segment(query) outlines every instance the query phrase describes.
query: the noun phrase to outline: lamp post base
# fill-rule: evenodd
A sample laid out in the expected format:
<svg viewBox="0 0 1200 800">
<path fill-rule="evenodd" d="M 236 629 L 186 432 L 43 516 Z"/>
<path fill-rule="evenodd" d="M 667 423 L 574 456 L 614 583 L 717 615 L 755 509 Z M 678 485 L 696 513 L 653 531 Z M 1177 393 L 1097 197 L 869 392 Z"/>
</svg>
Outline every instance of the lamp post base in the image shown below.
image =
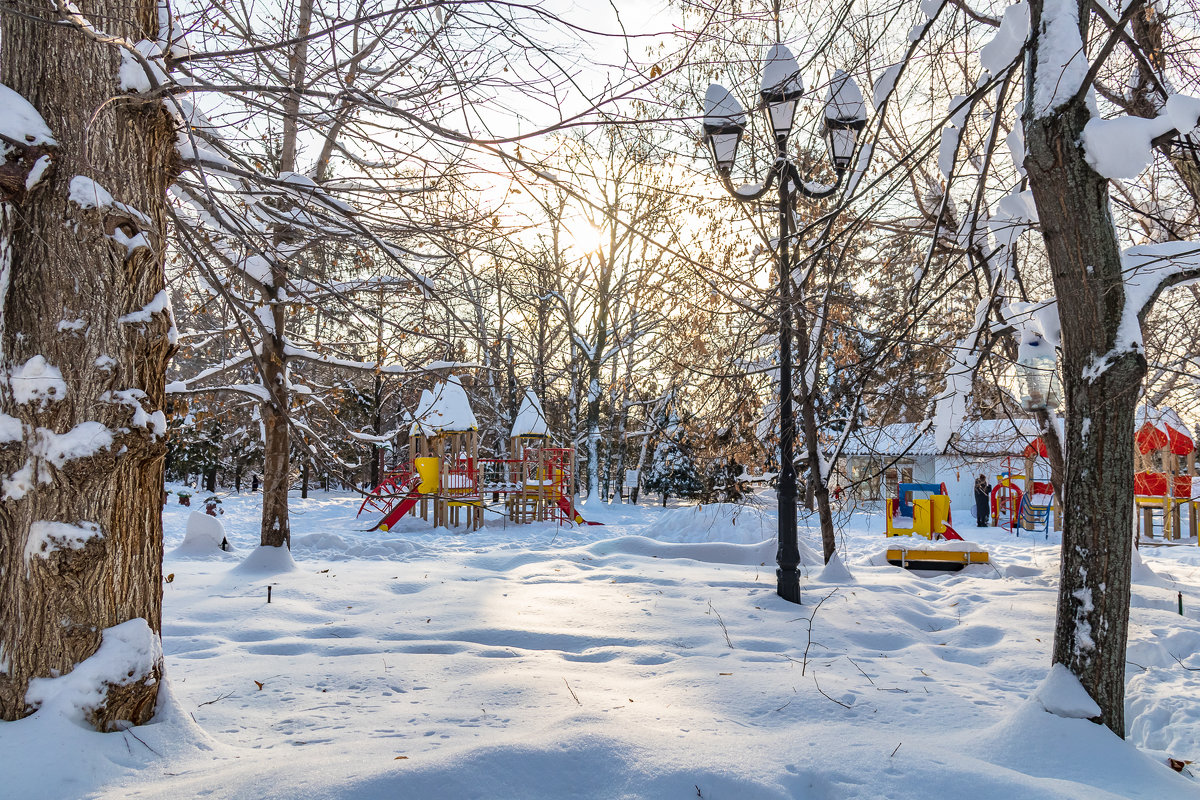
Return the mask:
<svg viewBox="0 0 1200 800">
<path fill-rule="evenodd" d="M 796 604 L 802 604 L 801 597 L 801 592 L 798 571 L 794 569 L 786 570 L 781 568 L 777 570 L 777 594 L 786 601 Z"/>
</svg>

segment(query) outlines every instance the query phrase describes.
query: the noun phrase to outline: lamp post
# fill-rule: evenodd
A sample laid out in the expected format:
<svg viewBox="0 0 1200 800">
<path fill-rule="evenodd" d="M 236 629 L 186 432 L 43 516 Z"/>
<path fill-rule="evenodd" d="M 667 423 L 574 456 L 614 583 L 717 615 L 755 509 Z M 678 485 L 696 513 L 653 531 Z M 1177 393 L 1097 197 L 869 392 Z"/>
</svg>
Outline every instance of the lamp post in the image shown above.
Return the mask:
<svg viewBox="0 0 1200 800">
<path fill-rule="evenodd" d="M 778 483 L 778 511 L 777 594 L 788 602 L 801 603 L 797 525 L 797 476 L 794 461 L 796 423 L 792 408 L 792 316 L 790 238 L 795 232 L 792 211 L 797 195 L 819 200 L 836 193 L 852 160 L 858 132 L 866 125 L 866 114 L 861 92 L 849 74 L 836 70 L 825 103 L 823 134 L 837 179 L 832 186 L 816 186 L 804 181 L 788 155 L 787 140 L 792 128 L 795 106 L 805 91 L 797 62 L 787 47 L 776 43 L 767 54 L 760 93 L 763 110 L 774 140 L 775 158 L 762 185 L 735 187 L 730 178 L 745 125 L 745 111 L 729 91 L 719 84 L 711 84 L 705 95 L 704 135 L 722 185 L 739 202 L 753 202 L 766 195 L 777 181 L 778 185 L 779 251 L 779 353 L 780 473 Z"/>
</svg>

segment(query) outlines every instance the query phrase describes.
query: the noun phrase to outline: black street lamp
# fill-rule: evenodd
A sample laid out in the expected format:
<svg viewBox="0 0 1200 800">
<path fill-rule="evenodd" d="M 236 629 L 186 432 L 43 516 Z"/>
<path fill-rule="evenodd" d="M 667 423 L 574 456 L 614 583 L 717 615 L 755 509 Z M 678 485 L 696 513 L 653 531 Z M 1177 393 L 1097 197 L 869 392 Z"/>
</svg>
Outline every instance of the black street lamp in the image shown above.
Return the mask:
<svg viewBox="0 0 1200 800">
<path fill-rule="evenodd" d="M 801 603 L 797 525 L 797 476 L 794 462 L 795 420 L 792 409 L 792 350 L 790 238 L 795 232 L 792 210 L 798 194 L 811 199 L 822 199 L 835 194 L 853 157 L 857 135 L 866 124 L 866 111 L 861 92 L 851 76 L 840 70 L 835 72 L 825 103 L 823 133 L 837 178 L 832 186 L 815 186 L 803 180 L 787 152 L 787 139 L 791 130 L 796 105 L 804 90 L 797 62 L 787 47 L 776 43 L 767 54 L 760 94 L 766 119 L 775 139 L 775 159 L 763 184 L 736 188 L 730 178 L 745 123 L 745 112 L 730 92 L 718 84 L 711 84 L 705 95 L 704 137 L 709 146 L 722 185 L 737 201 L 756 202 L 778 181 L 779 235 L 780 473 L 778 484 L 778 509 L 777 592 L 785 601 Z"/>
</svg>

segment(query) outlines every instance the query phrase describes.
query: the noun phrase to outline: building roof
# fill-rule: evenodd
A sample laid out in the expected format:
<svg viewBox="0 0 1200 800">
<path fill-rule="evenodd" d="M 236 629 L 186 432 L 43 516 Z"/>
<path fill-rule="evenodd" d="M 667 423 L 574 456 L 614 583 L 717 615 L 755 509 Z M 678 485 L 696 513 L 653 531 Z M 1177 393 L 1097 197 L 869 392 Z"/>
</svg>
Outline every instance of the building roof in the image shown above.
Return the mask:
<svg viewBox="0 0 1200 800">
<path fill-rule="evenodd" d="M 960 430 L 953 435 L 945 452 L 949 454 L 996 457 L 1001 456 L 1022 456 L 1026 447 L 1039 438 L 1039 427 L 1035 419 L 998 419 L 994 420 L 975 420 L 964 422 Z M 879 427 L 861 427 L 850 435 L 843 450 L 844 455 L 912 456 L 941 454 L 936 445 L 931 420 L 917 423 L 900 423 Z"/>
</svg>

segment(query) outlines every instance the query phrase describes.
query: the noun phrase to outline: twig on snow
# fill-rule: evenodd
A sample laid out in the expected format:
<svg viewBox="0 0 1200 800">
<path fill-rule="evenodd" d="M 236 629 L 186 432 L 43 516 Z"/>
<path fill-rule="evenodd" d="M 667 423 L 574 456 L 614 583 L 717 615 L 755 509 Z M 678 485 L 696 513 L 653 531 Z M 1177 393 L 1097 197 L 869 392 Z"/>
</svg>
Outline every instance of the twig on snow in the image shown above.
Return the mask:
<svg viewBox="0 0 1200 800">
<path fill-rule="evenodd" d="M 569 685 L 569 684 L 564 676 L 563 681 L 571 695 L 578 705 L 582 706 L 582 704 L 578 697 L 574 691 Z"/>
<path fill-rule="evenodd" d="M 852 709 L 852 706 L 847 704 L 832 697 L 822 690 L 817 681 L 816 673 L 814 673 L 814 683 L 819 693 L 827 699 L 844 708 L 848 709 Z"/>
<path fill-rule="evenodd" d="M 835 594 L 839 587 L 835 587 L 831 592 L 820 600 L 814 608 L 807 621 L 808 628 L 807 631 L 807 643 L 803 654 L 802 671 L 802 677 L 806 672 L 808 653 L 812 643 L 812 629 L 813 621 L 821 606 L 824 602 Z"/>
<path fill-rule="evenodd" d="M 708 603 L 709 610 L 715 615 L 722 630 L 729 649 L 734 649 L 734 645 L 732 643 L 726 626 L 721 616 L 713 606 L 710 599 Z"/>
</svg>

